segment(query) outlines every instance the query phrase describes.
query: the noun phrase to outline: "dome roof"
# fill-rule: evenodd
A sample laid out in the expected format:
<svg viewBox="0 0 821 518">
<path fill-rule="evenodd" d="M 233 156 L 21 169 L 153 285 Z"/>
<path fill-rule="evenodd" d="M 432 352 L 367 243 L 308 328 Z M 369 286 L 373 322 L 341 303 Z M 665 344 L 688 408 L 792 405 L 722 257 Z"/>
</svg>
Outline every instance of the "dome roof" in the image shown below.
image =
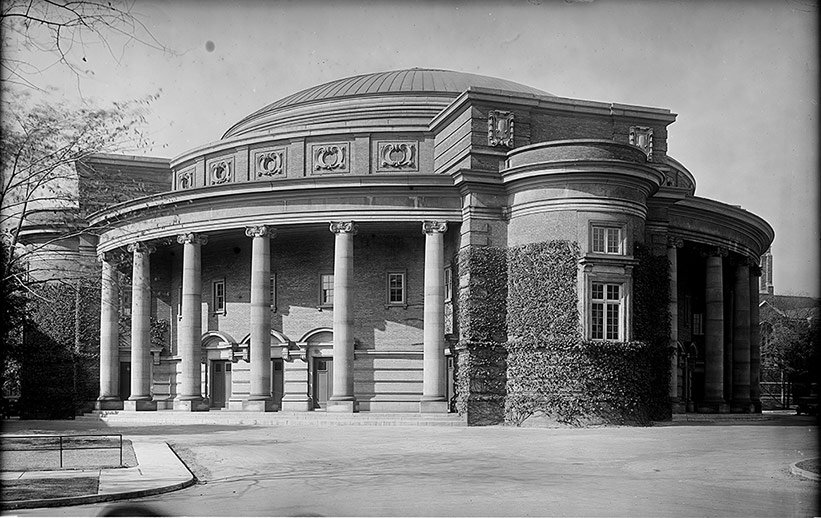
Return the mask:
<svg viewBox="0 0 821 518">
<path fill-rule="evenodd" d="M 294 93 L 262 108 L 244 118 L 227 131 L 224 138 L 233 133 L 233 129 L 244 125 L 247 121 L 264 116 L 268 113 L 308 103 L 340 98 L 374 95 L 407 94 L 443 94 L 454 98 L 471 87 L 478 87 L 524 93 L 541 96 L 553 96 L 548 92 L 504 79 L 468 73 L 445 70 L 420 68 L 407 69 L 365 74 L 335 80 Z"/>
</svg>

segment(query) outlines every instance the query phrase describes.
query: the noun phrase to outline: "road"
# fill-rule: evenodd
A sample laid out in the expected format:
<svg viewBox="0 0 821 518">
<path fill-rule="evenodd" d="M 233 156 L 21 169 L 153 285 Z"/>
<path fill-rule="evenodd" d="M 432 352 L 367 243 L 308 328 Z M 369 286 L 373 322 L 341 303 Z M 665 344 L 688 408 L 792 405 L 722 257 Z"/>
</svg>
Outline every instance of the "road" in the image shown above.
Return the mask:
<svg viewBox="0 0 821 518">
<path fill-rule="evenodd" d="M 784 416 L 778 420 L 734 425 L 670 425 L 645 428 L 613 427 L 583 429 L 384 427 L 261 427 L 173 426 L 96 429 L 133 436 L 163 437 L 179 452 L 201 481 L 198 485 L 177 492 L 132 501 L 164 515 L 189 516 L 611 516 L 819 516 L 818 483 L 790 474 L 789 467 L 792 462 L 819 456 L 816 421 L 810 417 Z M 113 504 L 15 511 L 18 516 L 98 516 Z M 71 430 L 71 422 L 64 422 L 65 431 Z"/>
</svg>

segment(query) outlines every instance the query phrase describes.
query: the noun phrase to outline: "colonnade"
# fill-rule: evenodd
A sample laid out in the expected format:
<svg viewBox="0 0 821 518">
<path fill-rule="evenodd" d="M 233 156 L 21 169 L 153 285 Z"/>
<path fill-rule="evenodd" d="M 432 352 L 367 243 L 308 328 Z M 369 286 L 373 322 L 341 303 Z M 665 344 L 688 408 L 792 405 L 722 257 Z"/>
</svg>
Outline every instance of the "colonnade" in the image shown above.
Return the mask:
<svg viewBox="0 0 821 518">
<path fill-rule="evenodd" d="M 760 346 L 758 304 L 758 278 L 760 270 L 753 259 L 737 257 L 728 260 L 729 250 L 722 247 L 713 247 L 702 252 L 705 258 L 704 325 L 704 396 L 696 408 L 697 412 L 744 413 L 760 411 Z M 678 251 L 683 245 L 682 239 L 670 238 L 668 242 L 667 255 L 670 266 L 669 284 L 671 293 L 669 311 L 672 323 L 670 341 L 674 351 L 678 348 L 678 278 Z M 675 407 L 681 403 L 678 392 L 677 361 L 674 354 L 671 367 L 670 397 Z M 725 279 L 725 261 L 729 261 L 733 268 L 732 279 Z M 732 300 L 726 300 L 725 294 L 728 290 L 732 295 Z M 725 322 L 725 315 L 729 315 L 731 322 Z M 726 290 L 730 282 L 733 289 Z M 728 305 L 731 311 L 724 311 Z"/>
<path fill-rule="evenodd" d="M 443 221 L 423 221 L 422 228 L 425 235 L 423 361 L 423 393 L 419 403 L 421 412 L 447 412 L 444 306 L 444 234 L 448 225 Z M 353 221 L 335 221 L 330 223 L 330 230 L 334 235 L 333 393 L 328 402 L 328 411 L 356 412 L 354 386 L 354 265 L 353 242 L 357 227 Z M 174 411 L 207 411 L 209 407 L 201 392 L 202 286 L 201 248 L 209 241 L 205 234 L 187 233 L 176 237 L 183 249 L 181 317 L 178 332 L 178 351 L 181 362 L 177 395 L 173 402 Z M 261 225 L 246 228 L 245 233 L 252 241 L 250 310 L 250 395 L 242 404 L 243 410 L 268 411 L 276 409 L 271 392 L 270 365 L 271 328 L 270 323 L 270 240 L 276 233 L 269 227 Z M 133 243 L 127 247 L 132 256 L 131 369 L 131 396 L 123 405 L 126 410 L 143 411 L 158 408 L 150 395 L 151 379 L 150 323 L 151 291 L 150 256 L 155 248 L 147 243 Z M 99 409 L 116 408 L 121 402 L 119 391 L 119 351 L 118 347 L 119 289 L 113 255 L 102 254 L 100 382 Z"/>
</svg>

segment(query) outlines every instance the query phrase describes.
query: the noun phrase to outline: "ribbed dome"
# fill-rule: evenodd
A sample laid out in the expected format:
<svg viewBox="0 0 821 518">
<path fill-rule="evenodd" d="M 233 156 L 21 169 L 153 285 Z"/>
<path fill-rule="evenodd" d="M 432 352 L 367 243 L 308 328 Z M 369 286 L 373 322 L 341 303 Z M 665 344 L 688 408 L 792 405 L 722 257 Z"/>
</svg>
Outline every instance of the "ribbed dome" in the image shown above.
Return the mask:
<svg viewBox="0 0 821 518">
<path fill-rule="evenodd" d="M 244 118 L 225 133 L 229 136 L 233 129 L 243 125 L 247 121 L 263 116 L 267 113 L 307 103 L 337 98 L 386 94 L 422 94 L 426 93 L 449 94 L 454 97 L 471 87 L 479 87 L 525 93 L 542 96 L 553 96 L 550 93 L 508 80 L 475 74 L 445 70 L 417 68 L 365 74 L 336 80 L 306 89 L 283 98 L 258 110 Z"/>
</svg>

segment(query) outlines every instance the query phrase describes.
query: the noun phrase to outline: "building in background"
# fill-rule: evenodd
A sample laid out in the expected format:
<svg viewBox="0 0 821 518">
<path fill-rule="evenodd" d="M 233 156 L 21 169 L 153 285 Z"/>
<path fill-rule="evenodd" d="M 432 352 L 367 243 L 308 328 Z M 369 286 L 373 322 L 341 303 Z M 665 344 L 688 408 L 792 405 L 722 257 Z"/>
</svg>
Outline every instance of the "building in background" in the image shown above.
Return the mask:
<svg viewBox="0 0 821 518">
<path fill-rule="evenodd" d="M 514 250 L 533 255 L 540 244 L 563 243 L 572 267 L 562 286 L 537 285 L 515 311 L 534 315 L 559 292 L 572 294 L 572 321 L 564 332 L 589 345 L 628 344 L 644 338 L 646 292 L 636 276 L 644 253 L 670 266 L 656 284 L 666 294 L 662 309 L 670 326 L 659 324 L 665 347 L 663 390 L 670 412 L 760 412 L 758 317 L 761 263 L 775 235 L 767 222 L 742 208 L 695 196 L 696 177 L 668 154 L 668 127 L 677 116 L 666 109 L 569 99 L 503 79 L 443 70 L 410 69 L 344 78 L 287 96 L 239 120 L 216 143 L 204 144 L 172 160 L 168 170 L 154 171 L 157 161 L 132 162 L 167 184 L 162 188 L 86 215 L 101 262 L 100 409 L 203 411 L 210 410 L 444 413 L 459 408 L 470 424 L 508 420 L 518 371 L 503 352 L 515 329 L 506 312 L 512 303 L 507 291 L 490 293 L 483 264 L 470 259 L 476 250 L 501 250 L 500 262 Z M 488 318 L 473 308 L 495 296 L 497 315 Z M 495 355 L 487 368 L 481 365 L 489 350 Z"/>
</svg>

